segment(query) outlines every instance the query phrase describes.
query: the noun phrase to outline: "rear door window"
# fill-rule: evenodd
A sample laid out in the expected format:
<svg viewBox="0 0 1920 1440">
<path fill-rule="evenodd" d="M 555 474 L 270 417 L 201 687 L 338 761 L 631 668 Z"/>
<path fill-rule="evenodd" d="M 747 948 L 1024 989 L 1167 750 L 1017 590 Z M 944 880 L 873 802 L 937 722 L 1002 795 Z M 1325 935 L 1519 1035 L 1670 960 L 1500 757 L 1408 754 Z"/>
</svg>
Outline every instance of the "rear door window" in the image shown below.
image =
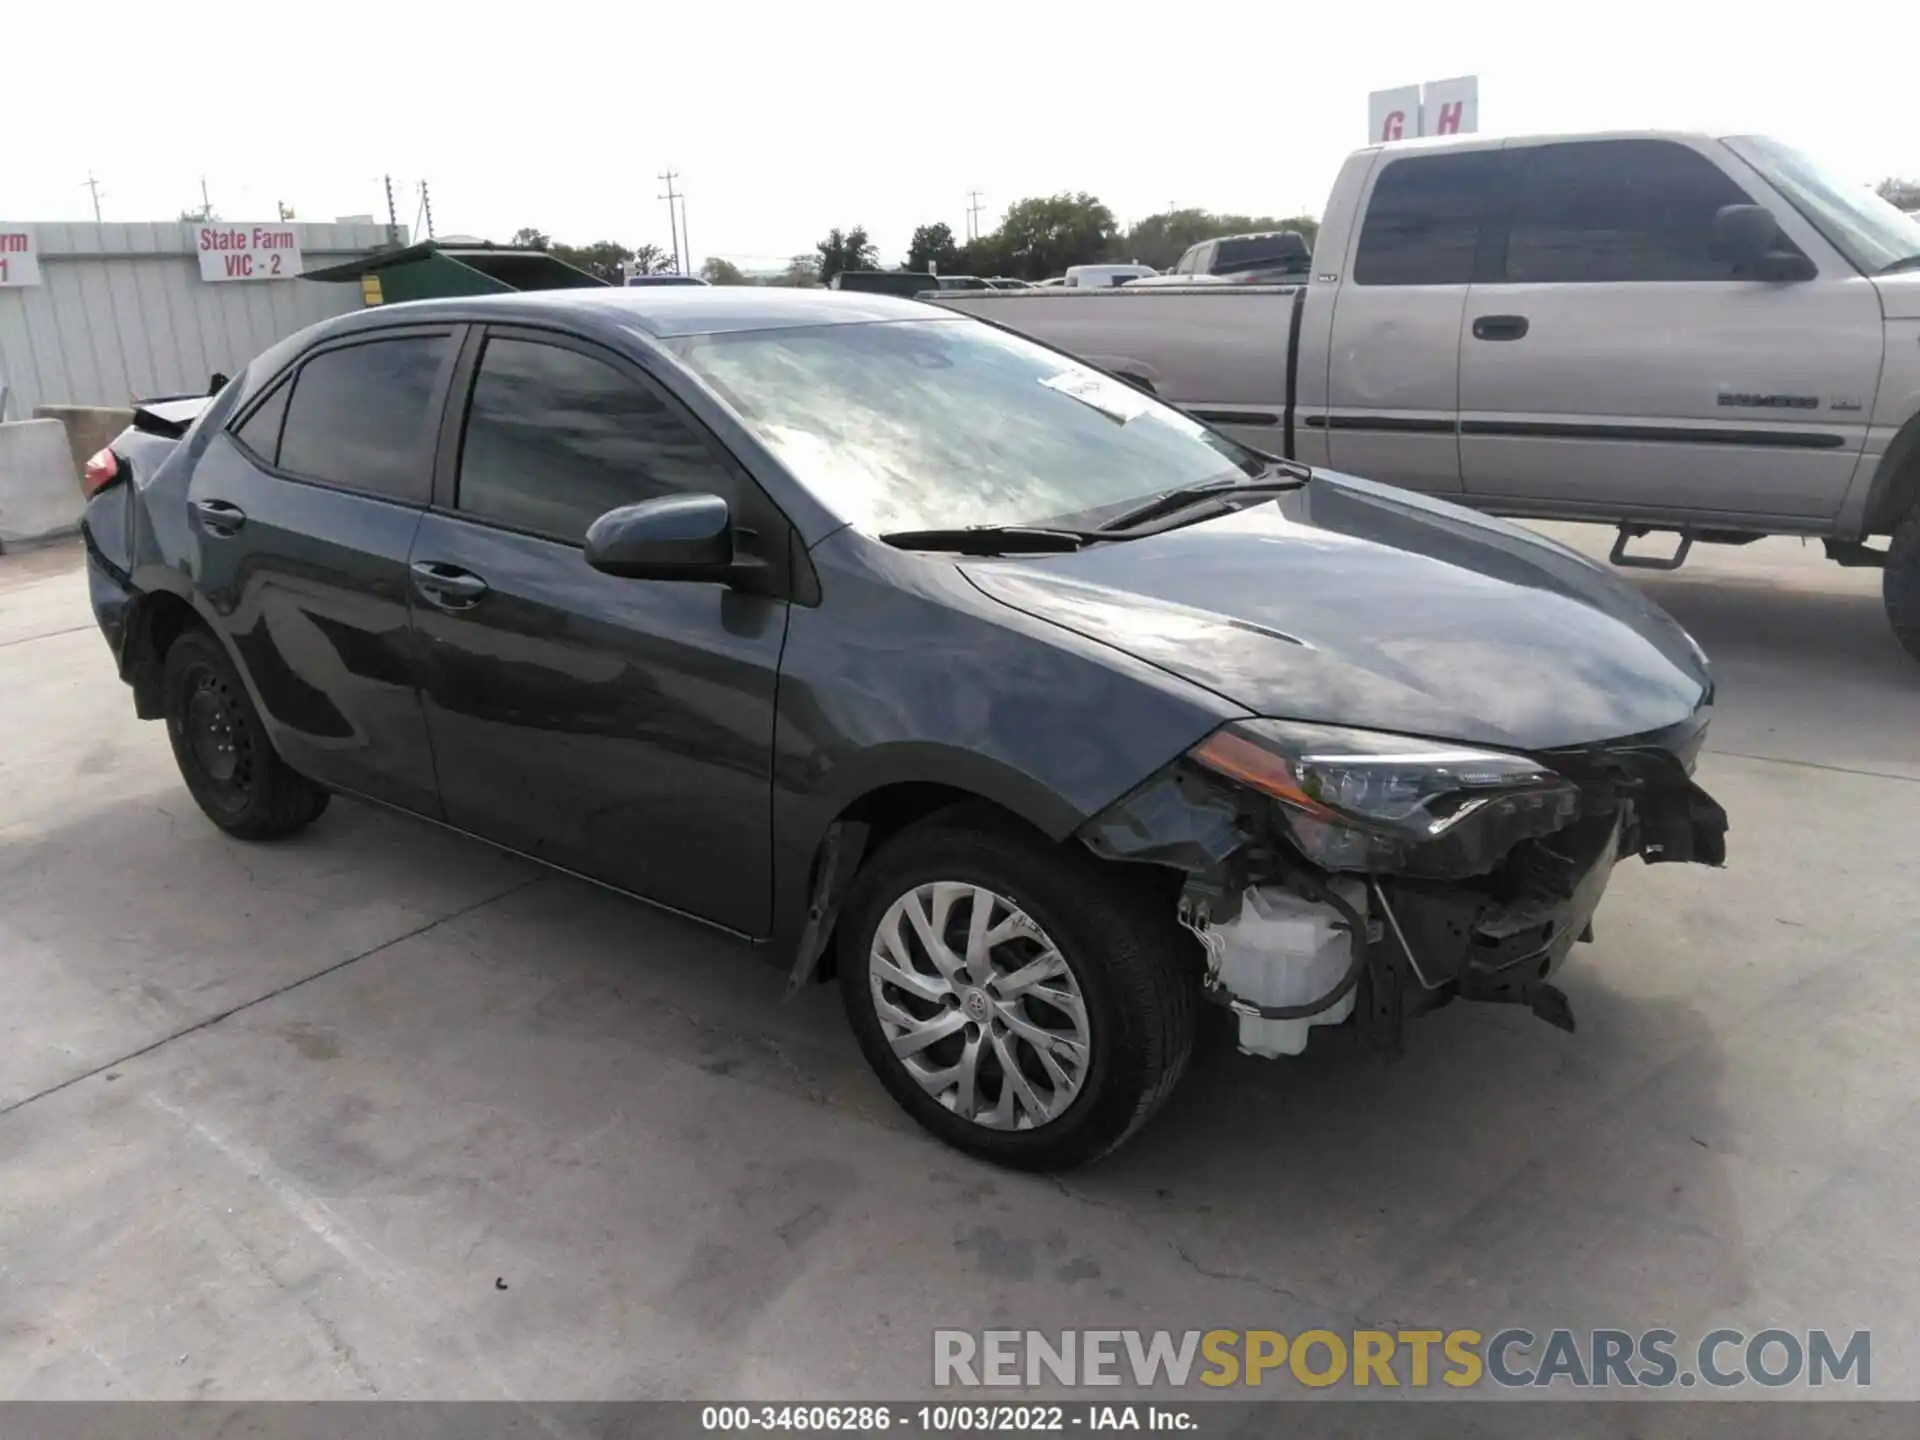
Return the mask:
<svg viewBox="0 0 1920 1440">
<path fill-rule="evenodd" d="M 456 509 L 474 518 L 579 544 L 593 521 L 611 509 L 672 493 L 709 493 L 733 499 L 738 488 L 717 456 L 652 388 L 600 359 L 562 346 L 497 335 L 487 340 L 471 394 L 460 462 Z"/>
<path fill-rule="evenodd" d="M 430 492 L 432 448 L 441 373 L 453 350 L 450 337 L 413 335 L 363 342 L 320 352 L 303 363 L 293 380 L 280 437 L 277 466 L 295 476 L 404 503 L 425 504 Z"/>
<path fill-rule="evenodd" d="M 1699 152 L 1668 140 L 1637 139 L 1550 144 L 1526 152 L 1506 252 L 1504 278 L 1511 282 L 1558 283 L 1667 282 L 1735 279 L 1730 263 L 1713 255 L 1713 220 L 1719 207 L 1754 203 L 1731 178 Z"/>
<path fill-rule="evenodd" d="M 1464 285 L 1471 282 L 1481 231 L 1494 212 L 1505 169 L 1502 153 L 1494 150 L 1390 158 L 1382 161 L 1363 221 L 1353 269 L 1354 284 L 1383 286 Z"/>
</svg>

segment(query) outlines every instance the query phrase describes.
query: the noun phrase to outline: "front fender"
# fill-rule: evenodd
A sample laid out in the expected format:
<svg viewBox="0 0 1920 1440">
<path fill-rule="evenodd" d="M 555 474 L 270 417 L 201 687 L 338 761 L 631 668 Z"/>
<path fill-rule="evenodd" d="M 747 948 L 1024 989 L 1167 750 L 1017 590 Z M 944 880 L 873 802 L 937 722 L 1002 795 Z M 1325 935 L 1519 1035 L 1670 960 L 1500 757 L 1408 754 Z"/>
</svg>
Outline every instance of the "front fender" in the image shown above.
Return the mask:
<svg viewBox="0 0 1920 1440">
<path fill-rule="evenodd" d="M 971 585 L 951 558 L 904 554 L 845 530 L 813 551 L 825 598 L 820 608 L 794 607 L 782 660 L 773 764 L 774 906 L 776 944 L 797 938 L 808 906 L 810 880 L 829 828 L 862 798 L 890 785 L 926 785 L 990 801 L 1057 841 L 1230 718 L 1245 714 L 1241 707 L 1109 646 L 994 600 Z"/>
</svg>

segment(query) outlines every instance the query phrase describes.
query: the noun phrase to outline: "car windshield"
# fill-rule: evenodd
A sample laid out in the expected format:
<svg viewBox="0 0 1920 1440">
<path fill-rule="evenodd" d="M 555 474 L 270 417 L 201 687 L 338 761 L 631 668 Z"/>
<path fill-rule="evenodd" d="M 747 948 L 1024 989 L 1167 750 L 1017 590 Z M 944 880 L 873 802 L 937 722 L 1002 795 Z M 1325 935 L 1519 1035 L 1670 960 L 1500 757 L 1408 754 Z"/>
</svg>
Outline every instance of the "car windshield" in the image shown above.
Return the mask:
<svg viewBox="0 0 1920 1440">
<path fill-rule="evenodd" d="M 686 365 L 714 388 L 804 485 L 835 513 L 868 533 L 1088 519 L 1176 487 L 1264 470 L 1264 458 L 1120 381 L 1007 332 L 958 317 L 952 319 L 849 324 L 687 337 L 670 342 Z"/>
<path fill-rule="evenodd" d="M 1740 136 L 1727 139 L 1728 147 L 1752 165 L 1791 202 L 1807 221 L 1866 275 L 1876 274 L 1894 263 L 1920 254 L 1920 221 L 1898 209 L 1868 186 L 1847 181 L 1795 149 L 1765 136 Z"/>
</svg>

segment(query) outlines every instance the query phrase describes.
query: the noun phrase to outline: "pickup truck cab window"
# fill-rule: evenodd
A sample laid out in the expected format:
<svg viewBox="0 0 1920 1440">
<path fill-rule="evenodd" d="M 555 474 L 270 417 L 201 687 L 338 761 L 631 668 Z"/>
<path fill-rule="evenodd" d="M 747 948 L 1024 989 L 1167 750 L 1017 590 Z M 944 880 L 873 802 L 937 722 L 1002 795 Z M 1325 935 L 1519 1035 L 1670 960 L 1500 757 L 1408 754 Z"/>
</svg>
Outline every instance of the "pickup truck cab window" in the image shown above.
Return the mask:
<svg viewBox="0 0 1920 1440">
<path fill-rule="evenodd" d="M 1466 285 L 1472 278 L 1480 231 L 1495 210 L 1504 170 L 1503 155 L 1498 149 L 1383 158 L 1364 216 L 1353 267 L 1353 284 L 1364 286 Z"/>
<path fill-rule="evenodd" d="M 1523 152 L 1516 200 L 1507 243 L 1503 279 L 1520 283 L 1567 283 L 1733 281 L 1731 263 L 1714 255 L 1712 234 L 1715 214 L 1721 207 L 1755 203 L 1722 169 L 1689 147 L 1655 138 L 1547 144 Z"/>
<path fill-rule="evenodd" d="M 732 494 L 731 477 L 706 447 L 657 395 L 611 365 L 572 348 L 497 335 L 486 341 L 471 395 L 460 462 L 456 509 L 472 518 L 579 543 L 594 520 L 611 509 L 674 493 Z"/>
<path fill-rule="evenodd" d="M 417 505 L 426 503 L 430 486 L 429 456 L 440 376 L 452 350 L 449 337 L 413 335 L 370 341 L 322 351 L 303 363 L 292 382 L 278 449 L 277 466 L 293 475 L 342 488 Z"/>
</svg>

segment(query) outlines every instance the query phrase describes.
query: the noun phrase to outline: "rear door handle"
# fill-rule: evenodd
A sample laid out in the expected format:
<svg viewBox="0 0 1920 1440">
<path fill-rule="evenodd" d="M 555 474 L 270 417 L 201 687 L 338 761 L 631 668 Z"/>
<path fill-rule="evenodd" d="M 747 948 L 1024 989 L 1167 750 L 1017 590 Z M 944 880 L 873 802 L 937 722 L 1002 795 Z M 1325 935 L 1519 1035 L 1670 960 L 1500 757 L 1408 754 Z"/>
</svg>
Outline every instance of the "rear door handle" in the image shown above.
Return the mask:
<svg viewBox="0 0 1920 1440">
<path fill-rule="evenodd" d="M 1488 315 L 1476 318 L 1472 323 L 1471 332 L 1475 338 L 1488 341 L 1501 341 L 1518 340 L 1528 334 L 1529 324 L 1527 317 L 1516 315 Z"/>
<path fill-rule="evenodd" d="M 411 565 L 415 588 L 430 603 L 445 610 L 461 610 L 471 607 L 488 592 L 488 586 L 483 579 L 459 567 L 442 562 L 420 561 Z"/>
<path fill-rule="evenodd" d="M 216 536 L 229 536 L 240 530 L 246 522 L 245 512 L 235 505 L 218 499 L 202 499 L 191 502 L 191 509 L 205 529 Z"/>
</svg>

